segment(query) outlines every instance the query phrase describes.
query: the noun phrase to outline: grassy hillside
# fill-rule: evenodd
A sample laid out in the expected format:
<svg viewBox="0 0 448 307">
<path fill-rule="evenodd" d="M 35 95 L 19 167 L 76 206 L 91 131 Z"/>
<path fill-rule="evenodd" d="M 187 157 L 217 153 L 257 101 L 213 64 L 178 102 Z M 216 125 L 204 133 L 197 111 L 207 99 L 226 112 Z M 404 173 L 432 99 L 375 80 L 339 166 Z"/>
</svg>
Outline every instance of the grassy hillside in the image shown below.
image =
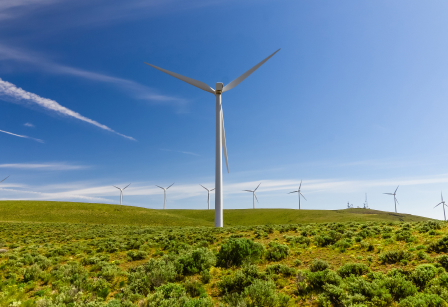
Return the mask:
<svg viewBox="0 0 448 307">
<path fill-rule="evenodd" d="M 0 221 L 41 222 L 59 222 L 74 223 L 160 226 L 214 226 L 214 210 L 156 210 L 137 207 L 103 204 L 67 202 L 35 201 L 0 201 Z M 256 225 L 338 222 L 397 221 L 414 222 L 425 221 L 431 219 L 405 214 L 399 214 L 367 209 L 317 210 L 271 209 L 243 209 L 239 210 L 224 210 L 224 226 L 232 226 L 241 225 L 245 226 Z"/>
</svg>

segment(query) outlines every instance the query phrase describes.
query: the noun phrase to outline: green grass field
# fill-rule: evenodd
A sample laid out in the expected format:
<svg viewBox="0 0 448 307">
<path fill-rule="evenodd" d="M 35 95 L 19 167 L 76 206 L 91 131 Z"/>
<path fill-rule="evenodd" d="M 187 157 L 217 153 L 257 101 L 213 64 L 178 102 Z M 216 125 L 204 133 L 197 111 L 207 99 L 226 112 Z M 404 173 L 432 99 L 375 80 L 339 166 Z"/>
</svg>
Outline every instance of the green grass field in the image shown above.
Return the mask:
<svg viewBox="0 0 448 307">
<path fill-rule="evenodd" d="M 33 222 L 53 222 L 99 224 L 134 225 L 149 226 L 214 226 L 214 210 L 156 210 L 137 207 L 104 204 L 88 203 L 40 201 L 0 201 L 0 221 Z M 368 209 L 355 209 L 331 210 L 305 210 L 283 209 L 258 209 L 224 210 L 224 226 L 238 226 L 286 224 L 337 222 L 396 221 L 413 222 L 426 221 L 431 219 L 423 217 L 406 214 L 386 212 Z"/>
</svg>

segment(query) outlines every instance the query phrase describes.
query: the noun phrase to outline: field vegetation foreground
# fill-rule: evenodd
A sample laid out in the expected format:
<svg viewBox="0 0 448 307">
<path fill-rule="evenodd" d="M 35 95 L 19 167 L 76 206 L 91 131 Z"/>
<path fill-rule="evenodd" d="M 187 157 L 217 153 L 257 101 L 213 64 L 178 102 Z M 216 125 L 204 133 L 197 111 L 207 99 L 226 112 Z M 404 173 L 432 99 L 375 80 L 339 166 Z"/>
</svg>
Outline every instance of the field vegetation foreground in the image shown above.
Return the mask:
<svg viewBox="0 0 448 307">
<path fill-rule="evenodd" d="M 138 207 L 104 204 L 48 201 L 0 201 L 0 221 L 37 222 L 57 222 L 99 224 L 137 225 L 158 226 L 214 226 L 214 210 L 157 210 Z M 431 219 L 418 216 L 367 209 L 354 208 L 339 210 L 305 210 L 283 209 L 252 209 L 224 210 L 224 226 L 233 226 L 265 225 L 284 224 L 336 222 L 344 222 L 353 221 L 357 222 L 378 221 L 401 221 L 410 222 L 427 221 Z"/>
<path fill-rule="evenodd" d="M 364 223 L 357 222 L 220 227 L 161 227 L 85 224 L 0 222 L 0 242 L 2 249 L 0 255 L 0 306 L 75 307 L 150 307 L 154 306 L 186 307 L 237 306 L 242 307 L 273 306 L 448 306 L 448 228 L 445 223 L 433 221 L 412 222 L 372 221 Z"/>
</svg>

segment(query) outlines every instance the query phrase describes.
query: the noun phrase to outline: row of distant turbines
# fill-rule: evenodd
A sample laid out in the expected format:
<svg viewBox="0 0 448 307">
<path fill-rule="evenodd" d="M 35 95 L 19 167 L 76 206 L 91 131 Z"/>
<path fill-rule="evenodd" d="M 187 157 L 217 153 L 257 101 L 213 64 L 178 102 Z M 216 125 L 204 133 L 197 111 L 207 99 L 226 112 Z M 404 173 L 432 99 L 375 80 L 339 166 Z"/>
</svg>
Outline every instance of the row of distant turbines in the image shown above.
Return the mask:
<svg viewBox="0 0 448 307">
<path fill-rule="evenodd" d="M 305 196 L 301 192 L 302 181 L 301 180 L 298 190 L 292 191 L 287 194 L 298 193 L 299 207 L 299 211 L 301 208 L 301 198 L 306 200 Z M 242 190 L 253 194 L 253 209 L 255 209 L 255 201 L 256 199 L 258 204 L 258 199 L 256 195 L 256 190 L 260 187 L 261 183 L 253 190 Z M 446 222 L 446 216 L 445 207 L 448 207 L 446 203 L 443 198 L 443 194 L 441 192 L 441 202 L 434 207 L 435 208 L 442 205 L 444 215 L 444 219 Z M 396 196 L 399 185 L 393 193 L 383 193 L 383 194 L 395 196 L 394 197 L 395 213 L 397 213 L 397 203 L 399 204 Z M 210 192 L 214 191 L 216 188 L 210 189 L 207 188 L 202 185 L 199 186 L 203 187 L 207 192 L 207 198 L 208 210 L 210 210 Z M 166 209 L 166 194 L 168 189 L 174 185 L 174 183 L 166 188 L 156 185 L 158 187 L 164 191 L 164 200 L 163 209 Z M 124 187 L 125 188 L 120 188 L 116 186 L 112 186 L 116 188 L 120 191 L 120 205 L 122 205 L 123 197 L 123 191 L 132 184 L 131 183 Z M 368 210 L 367 193 L 364 204 L 364 208 Z M 348 201 L 347 208 L 354 208 Z M 7 177 L 0 181 L 1 183 L 11 176 L 7 176 Z"/>
</svg>

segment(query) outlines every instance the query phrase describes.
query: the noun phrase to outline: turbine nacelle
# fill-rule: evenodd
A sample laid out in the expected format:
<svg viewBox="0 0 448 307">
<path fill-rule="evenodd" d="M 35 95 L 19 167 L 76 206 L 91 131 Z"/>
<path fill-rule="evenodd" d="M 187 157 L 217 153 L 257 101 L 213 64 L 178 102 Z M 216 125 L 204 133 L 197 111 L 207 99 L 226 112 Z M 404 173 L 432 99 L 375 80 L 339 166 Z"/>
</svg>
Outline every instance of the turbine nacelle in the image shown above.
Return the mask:
<svg viewBox="0 0 448 307">
<path fill-rule="evenodd" d="M 215 93 L 218 94 L 222 94 L 223 90 L 224 87 L 222 82 L 217 82 L 216 84 Z"/>
</svg>

